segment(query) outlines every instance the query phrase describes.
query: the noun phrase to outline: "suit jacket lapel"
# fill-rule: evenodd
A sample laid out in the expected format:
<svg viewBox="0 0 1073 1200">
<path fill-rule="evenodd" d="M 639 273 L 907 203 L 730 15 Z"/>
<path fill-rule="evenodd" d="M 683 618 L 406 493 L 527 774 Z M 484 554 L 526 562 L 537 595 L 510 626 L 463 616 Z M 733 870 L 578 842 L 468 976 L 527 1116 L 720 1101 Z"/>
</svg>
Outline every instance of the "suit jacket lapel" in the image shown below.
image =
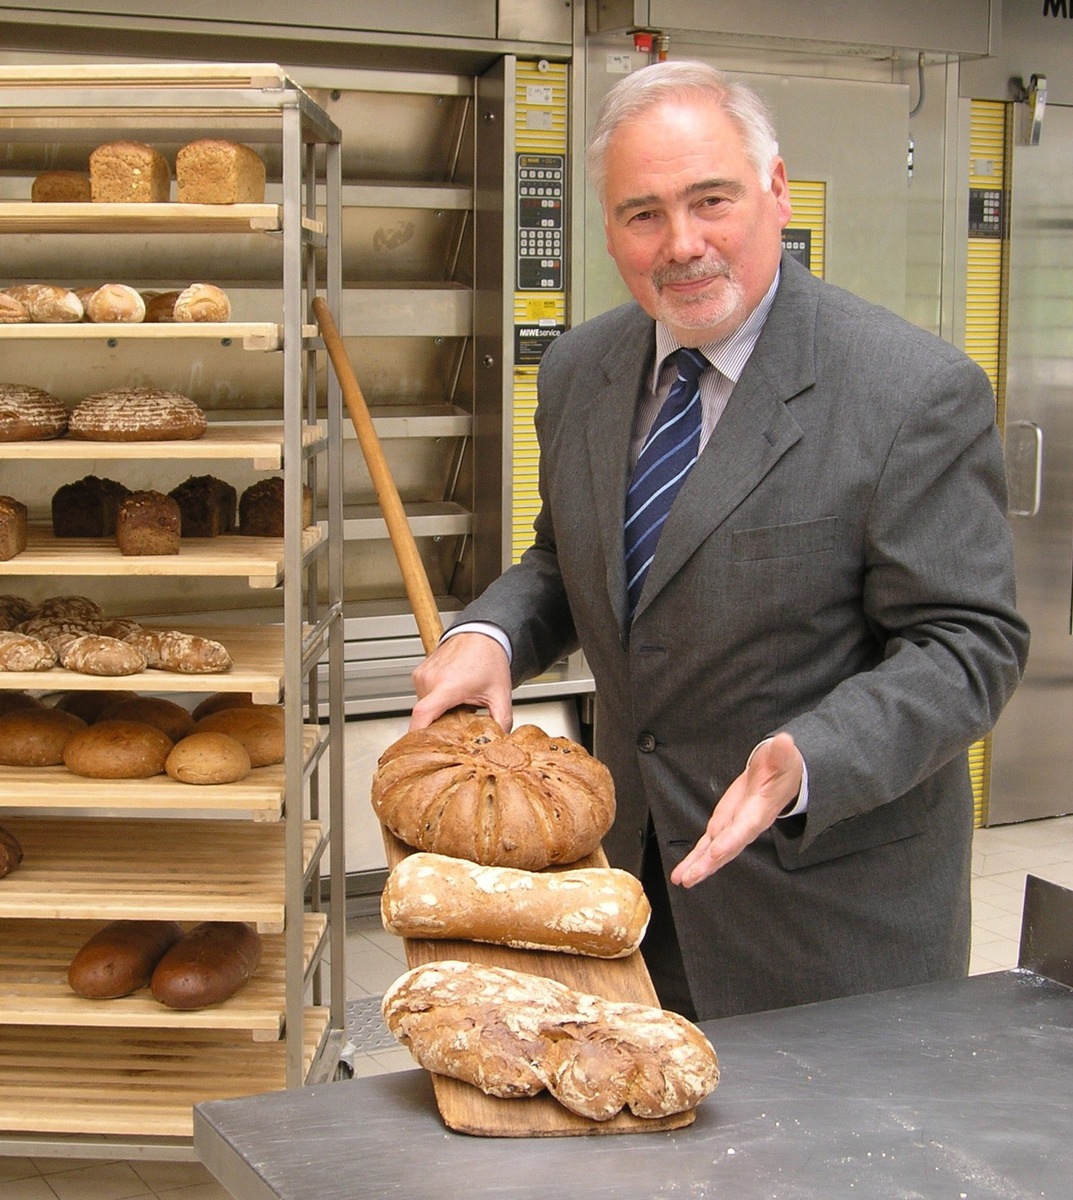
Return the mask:
<svg viewBox="0 0 1073 1200">
<path fill-rule="evenodd" d="M 585 410 L 587 421 L 585 433 L 594 488 L 593 499 L 606 570 L 606 584 L 611 604 L 624 627 L 626 617 L 626 602 L 623 527 L 630 441 L 639 394 L 653 365 L 654 347 L 654 322 L 638 307 L 633 311 L 620 339 L 604 353 L 601 365 L 604 382 Z"/>
<path fill-rule="evenodd" d="M 703 542 L 758 485 L 788 449 L 801 437 L 800 428 L 787 407 L 787 402 L 815 382 L 814 339 L 816 316 L 816 295 L 813 277 L 800 265 L 784 256 L 780 285 L 765 327 L 713 434 L 678 495 L 665 526 L 635 616 L 640 614 Z M 620 515 L 623 507 L 622 496 L 617 496 Z"/>
</svg>

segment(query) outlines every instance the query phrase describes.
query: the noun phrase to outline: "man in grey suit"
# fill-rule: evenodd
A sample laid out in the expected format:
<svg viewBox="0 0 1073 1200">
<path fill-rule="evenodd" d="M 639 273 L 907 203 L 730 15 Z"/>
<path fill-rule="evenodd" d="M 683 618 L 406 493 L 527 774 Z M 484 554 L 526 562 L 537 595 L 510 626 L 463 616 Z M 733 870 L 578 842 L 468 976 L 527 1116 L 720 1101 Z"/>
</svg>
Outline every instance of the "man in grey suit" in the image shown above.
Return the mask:
<svg viewBox="0 0 1073 1200">
<path fill-rule="evenodd" d="M 565 333 L 543 356 L 537 413 L 542 503 L 531 548 L 466 610 L 444 641 L 416 671 L 415 729 L 458 704 L 484 705 L 505 728 L 511 721 L 510 689 L 580 645 L 593 671 L 597 696 L 595 750 L 614 776 L 619 813 L 604 846 L 611 862 L 641 874 L 656 911 L 643 948 L 662 1004 L 702 1019 L 963 975 L 968 967 L 972 801 L 966 749 L 990 729 L 1017 684 L 1027 651 L 1028 630 L 1017 614 L 1001 452 L 991 389 L 983 373 L 952 345 L 819 280 L 780 250 L 790 208 L 785 170 L 767 114 L 755 94 L 701 63 L 664 63 L 625 77 L 604 101 L 589 150 L 589 174 L 603 205 L 607 247 L 635 300 Z M 649 440 L 668 433 L 670 511 L 652 522 L 656 551 L 636 554 L 633 492 L 649 474 Z M 679 382 L 663 360 L 681 347 L 698 348 L 699 380 Z"/>
</svg>

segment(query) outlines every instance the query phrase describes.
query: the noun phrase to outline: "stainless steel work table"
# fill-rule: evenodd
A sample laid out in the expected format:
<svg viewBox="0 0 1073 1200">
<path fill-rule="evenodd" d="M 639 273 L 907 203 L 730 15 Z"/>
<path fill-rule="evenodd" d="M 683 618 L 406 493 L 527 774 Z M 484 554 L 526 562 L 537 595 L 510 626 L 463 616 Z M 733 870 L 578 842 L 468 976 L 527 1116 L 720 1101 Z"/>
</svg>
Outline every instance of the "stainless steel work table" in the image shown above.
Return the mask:
<svg viewBox="0 0 1073 1200">
<path fill-rule="evenodd" d="M 778 1200 L 1067 1200 L 1073 1193 L 1073 891 L 1028 877 L 1018 970 L 703 1023 L 720 1056 L 723 1078 L 717 1090 L 700 1105 L 694 1124 L 677 1132 L 527 1139 L 477 1138 L 450 1132 L 439 1119 L 428 1074 L 418 1069 L 235 1100 L 205 1102 L 194 1109 L 194 1145 L 201 1159 L 238 1200 L 447 1200 L 501 1196 L 516 1200 L 649 1200 L 660 1197 Z"/>
</svg>

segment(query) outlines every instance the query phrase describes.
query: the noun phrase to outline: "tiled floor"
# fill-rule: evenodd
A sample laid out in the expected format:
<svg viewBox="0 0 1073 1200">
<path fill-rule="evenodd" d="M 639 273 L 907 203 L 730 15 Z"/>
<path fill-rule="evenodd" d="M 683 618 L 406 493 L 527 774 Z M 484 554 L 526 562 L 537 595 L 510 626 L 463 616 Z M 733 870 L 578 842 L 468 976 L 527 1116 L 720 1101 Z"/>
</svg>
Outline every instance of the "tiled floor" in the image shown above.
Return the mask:
<svg viewBox="0 0 1073 1200">
<path fill-rule="evenodd" d="M 973 894 L 974 916 L 971 974 L 1007 969 L 1016 966 L 1025 875 L 1029 872 L 1064 886 L 1073 888 L 1073 816 L 976 831 L 973 854 Z M 229 1194 L 198 1163 L 79 1161 L 75 1160 L 0 1158 L 0 1200 L 133 1200 L 156 1197 L 166 1200 L 230 1200 Z M 377 916 L 348 921 L 348 995 L 354 1000 L 379 997 L 405 967 L 400 941 L 382 930 Z M 372 1075 L 413 1066 L 408 1051 L 393 1047 L 356 1053 L 353 1059 L 356 1076 Z"/>
</svg>

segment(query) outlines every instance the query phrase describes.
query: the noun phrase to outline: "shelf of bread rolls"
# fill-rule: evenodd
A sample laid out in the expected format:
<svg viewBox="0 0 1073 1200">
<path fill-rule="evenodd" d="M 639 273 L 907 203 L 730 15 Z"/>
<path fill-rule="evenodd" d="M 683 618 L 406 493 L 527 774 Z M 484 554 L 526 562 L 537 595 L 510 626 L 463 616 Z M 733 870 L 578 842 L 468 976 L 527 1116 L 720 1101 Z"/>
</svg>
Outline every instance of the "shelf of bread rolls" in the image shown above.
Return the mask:
<svg viewBox="0 0 1073 1200">
<path fill-rule="evenodd" d="M 0 1127 L 9 1132 L 128 1136 L 190 1139 L 193 1132 L 193 1106 L 209 1099 L 227 1099 L 286 1088 L 288 1041 L 261 1042 L 223 1030 L 179 1032 L 173 1029 L 95 1029 L 91 1038 L 81 1029 L 23 1025 L 0 1027 Z M 329 1009 L 311 1006 L 305 1008 L 301 1040 L 302 1073 L 308 1075 L 329 1029 Z"/>
<path fill-rule="evenodd" d="M 84 943 L 105 924 L 100 921 L 0 921 L 0 990 L 6 998 L 0 1013 L 0 1025 L 39 1024 L 45 1026 L 142 1029 L 225 1030 L 249 1033 L 255 1041 L 272 1041 L 280 1036 L 284 1023 L 285 951 L 282 935 L 274 934 L 262 938 L 262 957 L 254 975 L 226 1001 L 197 1009 L 177 1010 L 161 1005 L 144 986 L 128 995 L 95 1000 L 74 994 L 66 977 L 70 963 Z M 303 964 L 307 971 L 326 933 L 326 914 L 310 912 L 303 916 Z"/>
<path fill-rule="evenodd" d="M 219 205 L 166 202 L 158 203 L 42 202 L 10 201 L 0 203 L 0 234 L 45 234 L 56 233 L 97 234 L 120 233 L 222 233 L 275 232 L 283 229 L 282 206 L 268 203 Z M 302 227 L 309 233 L 323 234 L 323 222 L 305 216 Z"/>
<path fill-rule="evenodd" d="M 283 581 L 284 570 L 284 539 L 227 534 L 214 538 L 184 538 L 179 553 L 154 555 L 123 555 L 112 540 L 97 538 L 56 538 L 47 525 L 30 523 L 26 548 L 14 557 L 0 563 L 0 577 L 33 575 L 78 576 L 184 577 L 245 578 L 250 588 L 273 588 Z M 306 563 L 325 535 L 320 527 L 310 526 L 302 530 L 302 558 Z"/>
<path fill-rule="evenodd" d="M 192 922 L 221 920 L 250 922 L 263 934 L 284 931 L 284 823 L 255 823 L 240 821 L 159 820 L 29 817 L 5 814 L 4 825 L 18 840 L 25 855 L 18 869 L 4 878 L 0 893 L 0 918 L 86 919 L 104 922 L 121 919 L 173 919 Z M 302 833 L 304 871 L 308 872 L 322 840 L 320 822 L 305 820 Z"/>
<path fill-rule="evenodd" d="M 231 783 L 193 784 L 178 781 L 163 773 L 138 780 L 97 778 L 76 774 L 61 765 L 25 767 L 0 765 L 0 813 L 15 812 L 38 816 L 76 815 L 152 818 L 281 821 L 285 806 L 285 769 L 282 763 L 253 767 L 244 778 Z M 303 731 L 303 760 L 308 764 L 326 736 L 327 726 L 304 726 Z M 18 804 L 9 806 L 5 798 L 18 796 Z"/>
<path fill-rule="evenodd" d="M 256 470 L 281 470 L 283 463 L 283 423 L 249 420 L 244 422 L 224 423 L 211 422 L 204 436 L 196 439 L 148 441 L 92 441 L 63 436 L 58 438 L 12 442 L 0 441 L 0 461 L 81 461 L 85 460 L 136 461 L 155 459 L 179 462 L 210 460 L 250 461 Z M 324 439 L 323 429 L 308 423 L 302 430 L 302 447 L 307 450 L 317 447 Z"/>
<path fill-rule="evenodd" d="M 232 666 L 225 672 L 192 673 L 149 669 L 123 676 L 104 676 L 73 671 L 57 665 L 43 671 L 2 671 L 0 681 L 5 689 L 30 691 L 119 689 L 140 692 L 185 695 L 192 691 L 249 693 L 255 704 L 277 704 L 282 694 L 283 626 L 277 623 L 226 626 L 160 625 L 146 620 L 145 629 L 172 629 L 221 643 L 232 658 Z"/>
</svg>

